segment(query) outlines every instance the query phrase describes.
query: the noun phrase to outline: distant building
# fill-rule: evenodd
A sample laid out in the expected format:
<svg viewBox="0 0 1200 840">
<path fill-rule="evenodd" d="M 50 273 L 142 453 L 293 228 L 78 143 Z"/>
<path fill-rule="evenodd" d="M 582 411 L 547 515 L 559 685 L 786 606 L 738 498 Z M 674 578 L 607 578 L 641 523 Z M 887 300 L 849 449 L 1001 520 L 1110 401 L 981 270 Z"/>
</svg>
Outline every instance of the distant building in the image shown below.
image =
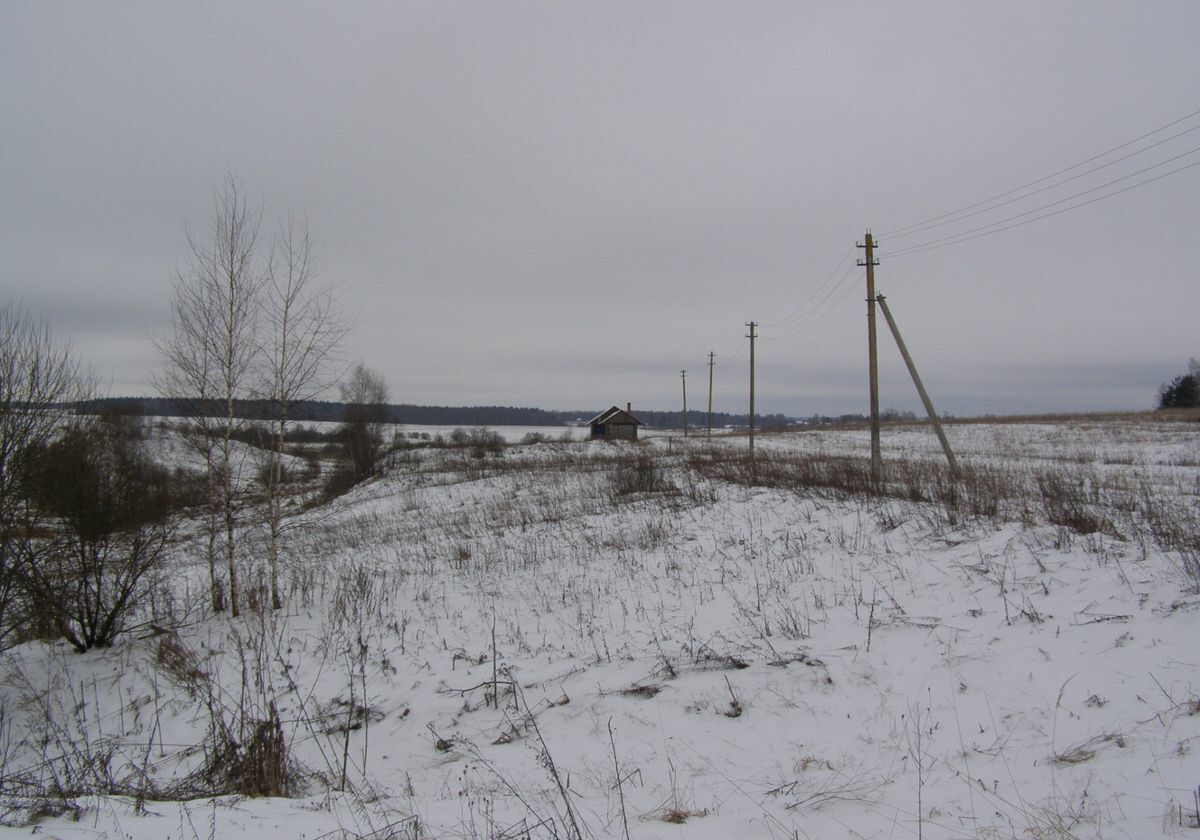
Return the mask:
<svg viewBox="0 0 1200 840">
<path fill-rule="evenodd" d="M 591 430 L 590 438 L 594 440 L 637 440 L 638 427 L 645 424 L 631 414 L 631 404 L 627 403 L 627 407 L 624 411 L 614 406 L 588 421 Z"/>
</svg>

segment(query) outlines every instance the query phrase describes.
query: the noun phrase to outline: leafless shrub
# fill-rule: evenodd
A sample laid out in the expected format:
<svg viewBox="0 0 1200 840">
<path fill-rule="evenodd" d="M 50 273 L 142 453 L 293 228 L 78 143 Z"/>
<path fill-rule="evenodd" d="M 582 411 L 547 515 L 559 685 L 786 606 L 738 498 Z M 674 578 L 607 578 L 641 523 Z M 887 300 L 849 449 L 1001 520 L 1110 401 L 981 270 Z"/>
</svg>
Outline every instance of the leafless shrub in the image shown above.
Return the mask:
<svg viewBox="0 0 1200 840">
<path fill-rule="evenodd" d="M 291 774 L 288 767 L 288 755 L 281 722 L 275 702 L 268 704 L 268 714 L 265 719 L 250 721 L 250 737 L 243 743 L 226 742 L 227 755 L 219 756 L 220 766 L 226 775 L 227 783 L 232 790 L 245 795 L 256 796 L 285 796 L 291 793 Z"/>
<path fill-rule="evenodd" d="M 305 463 L 302 471 L 281 461 L 277 462 L 267 461 L 260 464 L 256 472 L 256 479 L 261 486 L 266 488 L 269 492 L 295 486 L 307 481 L 314 479 L 319 471 L 319 463 L 315 456 L 305 457 Z"/>
<path fill-rule="evenodd" d="M 265 605 L 258 624 L 249 626 L 245 635 L 233 631 L 230 641 L 236 653 L 240 684 L 231 692 L 222 683 L 218 671 L 204 668 L 198 656 L 174 636 L 161 639 L 156 660 L 168 677 L 200 702 L 208 715 L 208 733 L 200 746 L 204 759 L 196 769 L 154 794 L 171 800 L 231 794 L 250 796 L 289 796 L 301 791 L 306 773 L 292 761 L 281 718 L 274 699 L 276 693 L 267 676 L 272 671 L 273 631 Z"/>
<path fill-rule="evenodd" d="M 186 690 L 190 697 L 195 697 L 204 688 L 209 677 L 196 653 L 185 646 L 176 633 L 170 633 L 161 637 L 156 651 L 155 660 L 156 664 L 173 682 Z"/>
<path fill-rule="evenodd" d="M 139 606 L 165 554 L 173 532 L 169 517 L 173 506 L 172 489 L 166 471 L 150 463 L 139 450 L 138 441 L 120 437 L 98 422 L 67 430 L 57 441 L 37 452 L 38 476 L 31 486 L 34 503 L 55 516 L 54 531 L 35 542 L 16 571 L 32 607 L 52 622 L 59 633 L 79 652 L 110 645 Z"/>
<path fill-rule="evenodd" d="M 340 386 L 344 417 L 339 436 L 343 451 L 344 465 L 335 475 L 339 477 L 330 486 L 350 480 L 349 486 L 374 476 L 379 473 L 382 439 L 382 427 L 386 420 L 386 406 L 388 398 L 388 389 L 382 375 L 359 363 L 352 371 L 347 381 Z"/>
<path fill-rule="evenodd" d="M 840 456 L 803 456 L 775 453 L 761 453 L 752 460 L 741 454 L 734 455 L 720 450 L 703 450 L 689 454 L 688 463 L 691 468 L 710 478 L 737 484 L 795 490 L 803 489 L 828 491 L 838 494 L 861 495 L 875 495 L 876 485 L 871 481 L 869 464 L 862 459 Z"/>
<path fill-rule="evenodd" d="M 486 428 L 474 428 L 470 429 L 456 428 L 450 434 L 448 438 L 448 445 L 453 447 L 470 449 L 471 457 L 478 459 L 483 458 L 489 455 L 498 456 L 502 454 L 505 446 L 504 438 L 498 433 Z"/>
<path fill-rule="evenodd" d="M 1193 589 L 1200 592 L 1200 510 L 1195 503 L 1177 499 L 1167 500 L 1157 499 L 1148 489 L 1143 491 L 1143 503 L 1149 528 L 1156 542 L 1167 550 L 1179 552 L 1183 573 Z"/>
<path fill-rule="evenodd" d="M 627 495 L 639 493 L 657 493 L 677 491 L 677 486 L 666 477 L 654 457 L 644 452 L 640 452 L 632 459 L 627 459 L 618 463 L 612 474 L 612 488 L 618 495 Z"/>
<path fill-rule="evenodd" d="M 346 463 L 342 463 L 330 472 L 322 486 L 318 502 L 325 503 L 344 495 L 360 482 L 355 477 L 353 470 Z"/>
<path fill-rule="evenodd" d="M 389 596 L 389 574 L 385 571 L 376 570 L 366 563 L 354 563 L 339 571 L 329 606 L 329 624 L 335 631 L 350 637 L 355 635 L 356 631 L 367 618 L 379 618 L 381 622 L 387 611 L 386 607 Z"/>
<path fill-rule="evenodd" d="M 157 798 L 160 792 L 148 781 L 134 753 L 137 748 L 116 735 L 102 733 L 95 715 L 94 698 L 83 683 L 75 684 L 64 669 L 37 676 L 37 683 L 17 664 L 13 662 L 4 674 L 6 700 L 0 710 L 0 739 L 4 761 L 0 773 L 0 809 L 8 812 L 7 820 L 35 821 L 48 816 L 80 811 L 79 798 L 93 794 Z M 40 755 L 42 760 L 9 768 L 8 757 L 20 753 Z M 20 709 L 21 730 L 15 731 L 8 713 L 14 708 Z"/>
<path fill-rule="evenodd" d="M 1116 530 L 1108 514 L 1108 509 L 1098 487 L 1085 476 L 1077 475 L 1068 475 L 1058 471 L 1044 471 L 1035 476 L 1045 510 L 1046 518 L 1050 523 L 1068 528 L 1078 534 L 1102 533 L 1119 538 L 1120 534 Z"/>
<path fill-rule="evenodd" d="M 50 442 L 58 430 L 63 417 L 61 406 L 82 399 L 89 389 L 70 347 L 54 339 L 48 326 L 11 301 L 0 305 L 0 649 L 22 637 L 29 614 L 18 584 L 17 567 L 34 547 L 33 539 L 42 525 L 37 508 L 29 504 L 29 482 L 37 475 L 36 462 L 29 455 Z"/>
</svg>

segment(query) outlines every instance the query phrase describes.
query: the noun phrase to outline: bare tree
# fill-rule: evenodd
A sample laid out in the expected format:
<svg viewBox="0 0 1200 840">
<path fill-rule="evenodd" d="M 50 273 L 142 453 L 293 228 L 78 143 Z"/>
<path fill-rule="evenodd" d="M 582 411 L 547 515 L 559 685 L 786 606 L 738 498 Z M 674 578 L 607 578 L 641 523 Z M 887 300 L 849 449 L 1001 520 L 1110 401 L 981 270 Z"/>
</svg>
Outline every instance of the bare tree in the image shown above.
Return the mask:
<svg viewBox="0 0 1200 840">
<path fill-rule="evenodd" d="M 343 439 L 350 477 L 354 483 L 376 475 L 382 439 L 382 425 L 386 420 L 388 389 L 381 375 L 359 363 L 352 370 L 348 379 L 341 387 L 341 396 L 344 407 Z"/>
<path fill-rule="evenodd" d="M 156 344 L 163 361 L 163 369 L 156 377 L 156 388 L 174 402 L 177 414 L 185 419 L 185 438 L 204 460 L 206 488 L 205 502 L 206 548 L 210 586 L 210 604 L 216 613 L 226 608 L 225 588 L 217 564 L 221 505 L 219 460 L 217 454 L 219 434 L 217 421 L 209 415 L 218 390 L 208 335 L 214 327 L 212 308 L 216 306 L 209 300 L 207 287 L 191 282 L 191 276 L 177 271 L 172 291 L 170 331 Z"/>
<path fill-rule="evenodd" d="M 284 444 L 291 411 L 297 402 L 316 399 L 330 387 L 330 369 L 348 329 L 332 288 L 319 286 L 315 278 L 319 272 L 310 234 L 306 222 L 297 222 L 290 216 L 273 245 L 262 304 L 266 339 L 264 364 L 267 380 L 265 388 L 272 424 L 270 457 L 266 477 L 269 533 L 268 554 L 272 608 L 279 609 L 282 605 L 278 579 L 279 544 L 283 526 L 283 466 Z"/>
<path fill-rule="evenodd" d="M 231 615 L 239 615 L 239 597 L 235 550 L 235 531 L 238 521 L 241 460 L 236 451 L 234 436 L 239 422 L 235 414 L 235 401 L 248 395 L 254 366 L 258 356 L 255 329 L 264 276 L 255 255 L 262 212 L 250 210 L 235 178 L 230 175 L 223 188 L 214 195 L 214 211 L 204 238 L 188 231 L 191 260 L 186 270 L 176 274 L 173 297 L 172 332 L 160 345 L 167 368 L 161 379 L 170 397 L 199 399 L 198 414 L 205 415 L 216 403 L 222 416 L 212 429 L 208 420 L 200 420 L 201 432 L 218 438 L 209 452 L 208 468 L 222 527 Z M 222 609 L 216 582 L 215 556 L 210 554 L 214 609 Z"/>
<path fill-rule="evenodd" d="M 170 472 L 146 458 L 138 438 L 116 424 L 89 417 L 64 430 L 55 440 L 37 452 L 37 475 L 31 483 L 30 496 L 38 508 L 55 517 L 53 526 L 39 541 L 39 549 L 20 567 L 20 583 L 43 621 L 81 652 L 110 645 L 140 602 L 167 551 L 172 532 L 170 523 L 176 499 Z"/>
<path fill-rule="evenodd" d="M 0 647 L 24 624 L 19 614 L 18 573 L 38 547 L 34 537 L 38 530 L 38 508 L 30 502 L 29 489 L 36 470 L 34 454 L 52 438 L 60 426 L 64 414 L 88 393 L 88 383 L 69 347 L 54 340 L 47 324 L 30 316 L 24 308 L 11 302 L 0 306 Z"/>
</svg>

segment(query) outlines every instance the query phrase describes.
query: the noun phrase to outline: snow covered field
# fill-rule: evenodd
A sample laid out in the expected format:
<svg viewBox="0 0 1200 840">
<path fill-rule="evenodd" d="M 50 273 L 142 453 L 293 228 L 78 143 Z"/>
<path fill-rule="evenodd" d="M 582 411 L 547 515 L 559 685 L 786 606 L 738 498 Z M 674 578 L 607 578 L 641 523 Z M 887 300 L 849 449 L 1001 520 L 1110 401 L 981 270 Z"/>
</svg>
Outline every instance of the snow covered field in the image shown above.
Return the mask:
<svg viewBox="0 0 1200 840">
<path fill-rule="evenodd" d="M 552 441 L 580 441 L 589 439 L 590 431 L 589 426 L 495 426 L 387 424 L 385 428 L 388 434 L 402 435 L 407 438 L 430 439 L 440 436 L 447 439 L 457 428 L 468 432 L 478 429 L 486 429 L 499 435 L 508 443 L 519 443 L 529 435 L 537 435 Z M 650 437 L 682 435 L 680 430 L 643 429 L 640 434 L 644 437 Z M 304 425 L 324 430 L 336 427 L 338 423 L 305 423 Z"/>
<path fill-rule="evenodd" d="M 297 517 L 288 536 L 286 609 L 215 617 L 203 609 L 206 570 L 197 547 L 184 542 L 151 605 L 155 624 L 123 637 L 115 648 L 76 655 L 61 643 L 31 643 L 6 654 L 0 696 L 0 770 L 9 836 L 76 838 L 705 838 L 1137 838 L 1200 835 L 1196 795 L 1200 780 L 1200 577 L 1200 424 L 1139 421 L 951 425 L 950 438 L 970 476 L 957 486 L 942 471 L 936 439 L 922 426 L 884 430 L 888 493 L 865 495 L 837 486 L 866 461 L 866 432 L 817 431 L 760 438 L 761 470 L 748 480 L 743 438 L 651 440 L 639 446 L 559 441 L 507 448 L 501 457 L 474 458 L 467 450 L 417 449 L 402 453 L 385 476 Z M 283 745 L 293 777 L 293 798 L 206 797 L 206 786 L 258 765 L 247 759 Z M 260 577 L 265 558 L 247 531 L 243 580 Z M 803 483 L 819 460 L 831 480 Z"/>
</svg>

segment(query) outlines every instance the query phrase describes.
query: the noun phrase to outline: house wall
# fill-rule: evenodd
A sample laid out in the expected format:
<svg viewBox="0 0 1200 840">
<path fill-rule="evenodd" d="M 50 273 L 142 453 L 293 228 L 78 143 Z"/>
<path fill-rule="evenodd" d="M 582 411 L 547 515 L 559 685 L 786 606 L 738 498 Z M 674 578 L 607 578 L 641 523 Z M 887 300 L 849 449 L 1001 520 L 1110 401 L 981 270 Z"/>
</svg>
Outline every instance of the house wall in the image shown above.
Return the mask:
<svg viewBox="0 0 1200 840">
<path fill-rule="evenodd" d="M 619 440 L 637 440 L 637 424 L 628 424 L 608 423 L 606 424 L 596 424 L 591 427 L 591 439 Z"/>
<path fill-rule="evenodd" d="M 637 428 L 636 424 L 607 424 L 607 437 L 611 440 L 637 440 Z"/>
</svg>

